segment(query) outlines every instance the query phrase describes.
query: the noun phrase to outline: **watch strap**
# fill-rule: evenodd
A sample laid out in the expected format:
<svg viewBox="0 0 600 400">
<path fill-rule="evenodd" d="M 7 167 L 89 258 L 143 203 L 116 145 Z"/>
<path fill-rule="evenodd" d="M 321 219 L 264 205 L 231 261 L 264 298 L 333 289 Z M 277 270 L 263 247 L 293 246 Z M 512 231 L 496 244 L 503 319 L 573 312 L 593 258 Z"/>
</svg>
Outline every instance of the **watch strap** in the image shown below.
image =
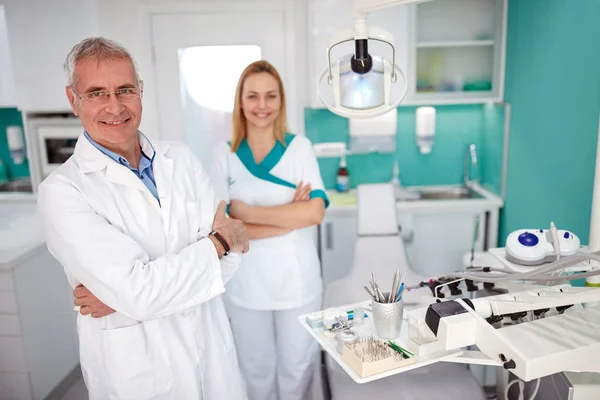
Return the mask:
<svg viewBox="0 0 600 400">
<path fill-rule="evenodd" d="M 224 256 L 227 256 L 230 252 L 230 247 L 227 242 L 221 234 L 216 231 L 212 231 L 209 235 L 211 235 L 215 237 L 221 244 L 223 247 L 225 251 Z"/>
</svg>

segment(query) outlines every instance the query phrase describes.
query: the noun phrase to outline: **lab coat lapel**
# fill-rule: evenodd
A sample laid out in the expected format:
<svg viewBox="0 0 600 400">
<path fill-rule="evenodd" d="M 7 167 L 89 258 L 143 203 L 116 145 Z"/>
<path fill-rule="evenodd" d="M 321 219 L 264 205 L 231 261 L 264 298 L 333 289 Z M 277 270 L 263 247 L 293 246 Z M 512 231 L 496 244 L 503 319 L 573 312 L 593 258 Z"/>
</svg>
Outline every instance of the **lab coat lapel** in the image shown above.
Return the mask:
<svg viewBox="0 0 600 400">
<path fill-rule="evenodd" d="M 74 154 L 82 172 L 87 173 L 101 170 L 106 167 L 106 176 L 109 181 L 122 185 L 130 187 L 146 192 L 152 196 L 144 184 L 134 173 L 126 167 L 117 163 L 104 154 L 91 144 L 82 134 L 77 141 Z"/>
<path fill-rule="evenodd" d="M 164 156 L 161 150 L 157 150 L 153 162 L 153 171 L 157 188 L 158 195 L 160 200 L 162 217 L 165 225 L 165 231 L 168 232 L 170 225 L 172 204 L 173 176 L 173 160 Z"/>
<path fill-rule="evenodd" d="M 154 203 L 158 208 L 158 204 L 144 183 L 130 170 L 126 167 L 117 163 L 104 154 L 91 144 L 87 138 L 82 134 L 78 139 L 75 149 L 74 154 L 81 171 L 84 173 L 96 172 L 106 168 L 106 177 L 111 182 L 129 187 L 142 191 L 148 197 L 148 201 Z"/>
<path fill-rule="evenodd" d="M 131 170 L 126 167 L 115 162 L 107 163 L 107 170 L 106 175 L 108 180 L 114 183 L 120 184 L 126 186 L 128 186 L 147 193 L 149 196 L 153 196 L 148 189 L 144 184 Z"/>
</svg>

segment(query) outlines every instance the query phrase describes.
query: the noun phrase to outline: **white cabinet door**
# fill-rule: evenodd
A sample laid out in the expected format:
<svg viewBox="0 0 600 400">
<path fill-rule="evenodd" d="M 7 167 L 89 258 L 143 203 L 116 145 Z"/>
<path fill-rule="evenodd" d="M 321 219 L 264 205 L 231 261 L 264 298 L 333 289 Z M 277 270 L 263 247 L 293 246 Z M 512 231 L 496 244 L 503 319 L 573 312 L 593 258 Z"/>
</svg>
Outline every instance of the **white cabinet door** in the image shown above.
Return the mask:
<svg viewBox="0 0 600 400">
<path fill-rule="evenodd" d="M 66 79 L 62 68 L 65 58 L 74 45 L 84 38 L 98 34 L 96 15 L 96 0 L 54 0 L 50 1 L 28 0 L 3 0 L 5 10 L 17 98 L 17 106 L 23 111 L 69 111 L 70 109 L 65 93 Z"/>
<path fill-rule="evenodd" d="M 310 91 L 311 107 L 316 108 L 325 107 L 320 99 L 317 90 L 317 84 L 322 74 L 327 68 L 327 52 L 330 38 L 335 34 L 341 31 L 353 28 L 353 1 L 345 0 L 309 0 L 309 29 Z M 408 6 L 394 6 L 386 9 L 370 13 L 367 20 L 368 26 L 377 27 L 388 31 L 393 35 L 396 51 L 396 64 L 406 72 L 408 64 L 408 31 L 409 27 L 408 20 L 409 10 Z M 334 54 L 338 59 L 341 54 L 351 54 L 354 49 L 354 44 L 350 42 L 339 46 L 339 51 Z M 388 59 L 388 52 L 384 53 Z M 332 62 L 336 60 L 332 56 Z"/>
<path fill-rule="evenodd" d="M 439 104 L 497 102 L 503 101 L 504 83 L 507 0 L 446 0 L 421 3 L 410 7 L 410 55 L 407 104 Z"/>
<path fill-rule="evenodd" d="M 320 226 L 320 246 L 321 264 L 324 288 L 326 288 L 329 283 L 342 278 L 348 274 L 352 266 L 354 255 L 354 246 L 356 239 L 357 230 L 356 225 L 357 222 L 356 215 L 328 217 L 326 217 Z"/>
<path fill-rule="evenodd" d="M 495 222 L 486 220 L 486 212 L 468 212 L 416 213 L 398 212 L 398 221 L 406 250 L 409 266 L 417 274 L 431 277 L 455 272 L 464 269 L 464 256 L 469 254 L 474 242 L 474 249 L 478 252 L 485 250 L 484 246 L 489 223 L 493 226 Z M 347 276 L 353 264 L 354 258 L 354 249 L 357 233 L 357 214 L 348 213 L 341 215 L 327 215 L 319 228 L 321 265 L 325 289 L 329 283 Z M 476 218 L 479 218 L 479 229 L 475 235 Z M 490 219 L 495 218 L 491 214 Z"/>
<path fill-rule="evenodd" d="M 486 226 L 485 213 L 448 213 L 434 214 L 415 214 L 412 240 L 406 244 L 409 263 L 414 272 L 424 276 L 436 276 L 455 272 L 463 269 L 463 256 L 471 251 L 471 247 L 475 242 L 475 251 L 483 251 Z M 479 215 L 479 228 L 476 238 L 475 233 L 476 219 Z"/>
</svg>

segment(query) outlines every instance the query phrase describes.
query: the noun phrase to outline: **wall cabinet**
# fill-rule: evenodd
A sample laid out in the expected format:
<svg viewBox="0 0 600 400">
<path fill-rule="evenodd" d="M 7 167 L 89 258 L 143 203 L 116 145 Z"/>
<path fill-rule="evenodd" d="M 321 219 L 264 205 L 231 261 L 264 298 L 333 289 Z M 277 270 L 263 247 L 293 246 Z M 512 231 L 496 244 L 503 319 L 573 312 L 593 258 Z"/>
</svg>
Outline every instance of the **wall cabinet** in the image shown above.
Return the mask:
<svg viewBox="0 0 600 400">
<path fill-rule="evenodd" d="M 75 44 L 86 37 L 97 35 L 96 0 L 57 0 L 49 1 L 27 0 L 4 0 L 11 57 L 14 75 L 17 107 L 22 111 L 52 112 L 71 110 L 65 94 L 66 79 L 63 69 L 64 59 Z"/>
<path fill-rule="evenodd" d="M 502 102 L 503 98 L 504 83 L 506 20 L 507 0 L 446 0 L 421 3 L 412 6 L 409 19 L 410 23 L 409 85 L 406 103 L 421 104 L 478 103 L 490 101 Z"/>
</svg>

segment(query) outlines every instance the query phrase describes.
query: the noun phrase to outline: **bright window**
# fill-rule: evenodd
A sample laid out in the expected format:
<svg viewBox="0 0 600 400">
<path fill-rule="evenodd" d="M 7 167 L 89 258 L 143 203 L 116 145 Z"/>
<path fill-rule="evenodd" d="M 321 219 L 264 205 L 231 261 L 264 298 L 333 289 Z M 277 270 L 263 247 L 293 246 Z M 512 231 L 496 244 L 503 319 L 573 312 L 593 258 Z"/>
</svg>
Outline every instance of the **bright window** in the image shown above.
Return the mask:
<svg viewBox="0 0 600 400">
<path fill-rule="evenodd" d="M 182 85 L 183 99 L 187 98 L 184 91 L 188 92 L 190 96 L 197 105 L 217 111 L 232 112 L 236 87 L 239 78 L 244 69 L 248 64 L 261 59 L 261 50 L 259 46 L 253 45 L 228 45 L 226 46 L 204 46 L 192 47 L 179 50 L 179 57 L 180 79 Z"/>
</svg>

